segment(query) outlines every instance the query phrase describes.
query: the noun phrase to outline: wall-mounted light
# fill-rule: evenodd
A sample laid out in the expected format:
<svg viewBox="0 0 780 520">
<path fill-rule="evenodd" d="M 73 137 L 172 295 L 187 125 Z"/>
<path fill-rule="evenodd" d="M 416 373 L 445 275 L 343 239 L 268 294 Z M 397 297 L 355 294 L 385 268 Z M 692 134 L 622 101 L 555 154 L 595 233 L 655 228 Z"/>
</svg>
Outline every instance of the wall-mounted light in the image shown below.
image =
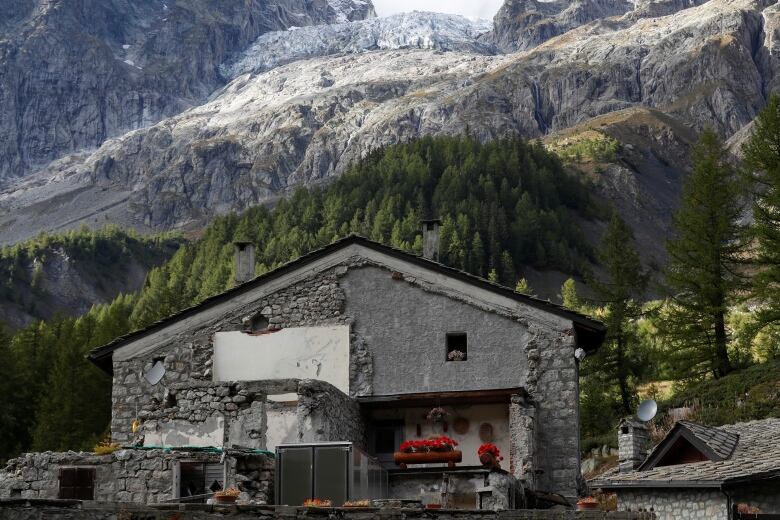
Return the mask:
<svg viewBox="0 0 780 520">
<path fill-rule="evenodd" d="M 574 355 L 577 360 L 577 361 L 581 362 L 586 358 L 587 354 L 585 350 L 581 348 L 577 348 L 575 351 Z"/>
</svg>

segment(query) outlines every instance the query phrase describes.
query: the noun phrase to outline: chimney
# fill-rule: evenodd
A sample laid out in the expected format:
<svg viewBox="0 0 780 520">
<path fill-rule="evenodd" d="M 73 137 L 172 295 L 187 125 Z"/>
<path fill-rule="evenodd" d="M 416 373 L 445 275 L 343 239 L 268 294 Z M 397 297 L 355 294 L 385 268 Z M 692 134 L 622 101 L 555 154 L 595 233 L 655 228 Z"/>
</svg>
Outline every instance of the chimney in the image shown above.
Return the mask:
<svg viewBox="0 0 780 520">
<path fill-rule="evenodd" d="M 438 219 L 422 220 L 423 232 L 423 256 L 424 258 L 438 262 L 439 261 L 440 237 L 439 229 L 442 221 Z"/>
<path fill-rule="evenodd" d="M 238 241 L 234 243 L 235 247 L 235 285 L 240 285 L 253 279 L 255 275 L 255 246 L 250 242 Z"/>
<path fill-rule="evenodd" d="M 650 442 L 650 436 L 646 424 L 633 418 L 626 418 L 621 421 L 619 425 L 618 435 L 619 457 L 619 472 L 630 472 L 635 470 L 643 463 L 647 456 Z"/>
</svg>

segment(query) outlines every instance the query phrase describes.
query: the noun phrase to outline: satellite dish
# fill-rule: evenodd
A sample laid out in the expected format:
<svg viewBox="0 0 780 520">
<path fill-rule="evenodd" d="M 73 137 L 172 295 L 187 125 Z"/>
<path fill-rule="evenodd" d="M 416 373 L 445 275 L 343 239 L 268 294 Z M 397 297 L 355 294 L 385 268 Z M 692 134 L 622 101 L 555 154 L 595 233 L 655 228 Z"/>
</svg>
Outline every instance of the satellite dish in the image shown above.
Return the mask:
<svg viewBox="0 0 780 520">
<path fill-rule="evenodd" d="M 158 360 L 154 364 L 144 375 L 144 378 L 152 385 L 158 384 L 166 372 L 164 367 L 163 362 Z"/>
<path fill-rule="evenodd" d="M 642 402 L 638 407 L 637 416 L 641 421 L 646 422 L 652 420 L 655 416 L 658 410 L 658 406 L 655 400 L 650 399 Z"/>
</svg>

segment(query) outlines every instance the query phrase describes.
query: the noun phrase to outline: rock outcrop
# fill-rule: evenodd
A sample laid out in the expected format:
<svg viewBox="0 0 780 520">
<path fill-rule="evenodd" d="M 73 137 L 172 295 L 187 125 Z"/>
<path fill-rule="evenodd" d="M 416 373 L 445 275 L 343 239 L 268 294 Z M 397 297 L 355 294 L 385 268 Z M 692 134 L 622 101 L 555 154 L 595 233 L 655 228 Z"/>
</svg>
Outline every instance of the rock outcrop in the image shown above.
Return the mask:
<svg viewBox="0 0 780 520">
<path fill-rule="evenodd" d="M 369 0 L 247 0 L 227 2 L 220 0 L 5 0 L 0 5 L 0 174 L 0 183 L 12 177 L 20 177 L 68 152 L 99 146 L 105 139 L 136 128 L 144 127 L 199 104 L 224 82 L 217 67 L 266 32 L 297 26 L 332 23 L 366 18 L 375 14 Z"/>
<path fill-rule="evenodd" d="M 530 49 L 554 37 L 593 21 L 623 15 L 634 8 L 634 4 L 627 0 L 558 0 L 550 1 L 528 0 L 506 0 L 494 19 L 494 30 L 489 39 L 499 48 L 507 52 Z"/>
</svg>

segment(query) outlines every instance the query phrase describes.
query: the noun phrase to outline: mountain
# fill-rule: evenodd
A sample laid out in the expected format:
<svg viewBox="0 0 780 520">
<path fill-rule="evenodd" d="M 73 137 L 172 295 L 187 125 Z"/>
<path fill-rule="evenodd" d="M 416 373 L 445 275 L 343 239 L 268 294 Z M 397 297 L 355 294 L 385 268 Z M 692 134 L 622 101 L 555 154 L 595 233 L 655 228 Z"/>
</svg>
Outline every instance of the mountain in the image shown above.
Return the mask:
<svg viewBox="0 0 780 520">
<path fill-rule="evenodd" d="M 217 88 L 225 84 L 218 67 L 263 33 L 297 26 L 334 23 L 374 16 L 373 5 L 362 0 L 94 0 L 4 0 L 0 9 L 0 152 L 0 182 L 20 177 L 67 153 L 98 146 L 106 139 L 136 128 L 141 128 L 200 104 Z"/>
<path fill-rule="evenodd" d="M 515 133 L 531 138 L 549 135 L 623 109 L 646 107 L 677 122 L 669 128 L 695 132 L 711 125 L 726 139 L 750 122 L 763 105 L 775 79 L 776 62 L 771 51 L 777 26 L 777 3 L 769 0 L 714 0 L 658 18 L 645 16 L 655 9 L 666 12 L 685 6 L 685 2 L 645 2 L 623 16 L 593 21 L 550 39 L 529 51 L 498 55 L 413 48 L 366 51 L 372 44 L 351 46 L 350 30 L 340 44 L 310 52 L 314 55 L 336 51 L 340 53 L 297 60 L 266 71 L 242 73 L 212 94 L 206 103 L 154 124 L 104 142 L 97 150 L 63 157 L 0 194 L 0 240 L 16 242 L 44 229 L 57 230 L 108 221 L 146 231 L 199 227 L 217 214 L 274 201 L 292 187 L 327 180 L 373 149 L 429 134 L 459 134 L 467 131 L 482 140 Z M 320 32 L 340 31 L 331 27 L 269 35 L 270 46 L 252 45 L 225 66 L 237 73 L 268 67 L 263 63 L 285 61 L 280 50 Z M 674 164 L 664 149 L 656 150 L 658 163 Z M 508 8 L 499 13 L 493 25 L 501 25 Z M 652 215 L 668 222 L 669 211 Z M 497 37 L 494 31 L 479 40 Z M 373 24 L 351 25 L 363 29 Z"/>
</svg>

